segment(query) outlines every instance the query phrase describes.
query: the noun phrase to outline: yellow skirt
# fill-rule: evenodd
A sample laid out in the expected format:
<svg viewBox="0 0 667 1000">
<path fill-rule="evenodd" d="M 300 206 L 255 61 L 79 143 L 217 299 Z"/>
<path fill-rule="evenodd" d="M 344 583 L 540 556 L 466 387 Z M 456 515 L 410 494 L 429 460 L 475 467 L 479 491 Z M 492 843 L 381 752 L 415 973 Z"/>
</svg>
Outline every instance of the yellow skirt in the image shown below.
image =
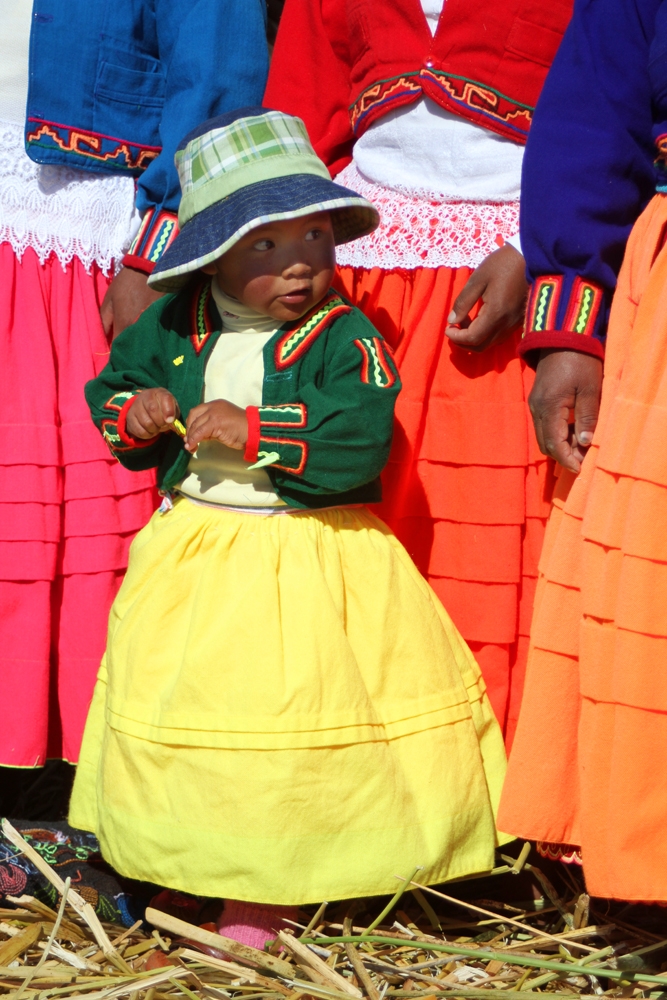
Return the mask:
<svg viewBox="0 0 667 1000">
<path fill-rule="evenodd" d="M 509 839 L 496 834 L 495 813 L 505 769 L 503 742 L 474 659 L 435 596 L 391 531 L 365 508 L 264 516 L 223 511 L 180 500 L 167 515 L 155 515 L 133 542 L 128 572 L 111 612 L 107 648 L 86 727 L 69 816 L 71 824 L 97 833 L 106 859 L 122 874 L 197 894 L 276 904 L 295 904 L 396 891 L 396 878 L 423 864 L 422 878 L 431 883 L 492 868 L 494 847 Z"/>
</svg>

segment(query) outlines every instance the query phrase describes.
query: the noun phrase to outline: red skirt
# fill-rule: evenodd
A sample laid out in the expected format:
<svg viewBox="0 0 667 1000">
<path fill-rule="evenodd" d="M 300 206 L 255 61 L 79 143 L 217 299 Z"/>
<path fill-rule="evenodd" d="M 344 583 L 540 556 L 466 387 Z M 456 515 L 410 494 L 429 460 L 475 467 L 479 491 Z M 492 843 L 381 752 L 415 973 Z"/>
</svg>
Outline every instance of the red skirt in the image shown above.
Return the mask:
<svg viewBox="0 0 667 1000">
<path fill-rule="evenodd" d="M 76 258 L 65 270 L 54 255 L 43 266 L 30 248 L 19 261 L 8 244 L 0 244 L 0 370 L 2 374 L 2 414 L 0 441 L 0 765 L 38 767 L 47 757 L 60 757 L 76 763 L 86 715 L 105 642 L 108 612 L 126 567 L 129 542 L 156 509 L 153 473 L 130 474 L 111 457 L 101 436 L 92 423 L 83 393 L 84 382 L 101 372 L 110 350 L 98 312 L 109 281 L 94 265 L 90 275 Z"/>
<path fill-rule="evenodd" d="M 635 225 L 627 247 L 610 317 L 600 415 L 592 445 L 577 478 L 565 471 L 559 479 L 542 558 L 524 702 L 499 813 L 499 828 L 521 837 L 580 845 L 587 889 L 592 895 L 637 901 L 667 901 L 667 793 L 661 772 L 667 751 L 667 550 L 667 270 L 667 196 L 657 195 Z"/>
<path fill-rule="evenodd" d="M 487 352 L 476 354 L 454 346 L 445 335 L 446 317 L 473 270 L 441 267 L 406 270 L 340 268 L 338 275 L 338 287 L 364 312 L 393 347 L 404 385 L 397 404 L 394 447 L 383 480 L 384 499 L 376 511 L 393 529 L 439 597 L 480 663 L 494 710 L 504 730 L 507 743 L 511 743 L 521 698 L 538 561 L 549 505 L 551 487 L 550 464 L 538 451 L 526 402 L 534 374 L 515 356 L 520 331 Z"/>
</svg>

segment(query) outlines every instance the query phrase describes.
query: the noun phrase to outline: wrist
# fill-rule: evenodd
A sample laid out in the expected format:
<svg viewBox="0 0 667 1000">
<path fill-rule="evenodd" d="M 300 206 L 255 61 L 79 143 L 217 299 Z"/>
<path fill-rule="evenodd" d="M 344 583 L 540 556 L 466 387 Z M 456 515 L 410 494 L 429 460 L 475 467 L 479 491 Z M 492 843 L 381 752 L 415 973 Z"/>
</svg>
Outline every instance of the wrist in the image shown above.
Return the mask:
<svg viewBox="0 0 667 1000">
<path fill-rule="evenodd" d="M 133 414 L 133 409 L 141 393 L 140 393 L 127 400 L 121 409 L 118 416 L 117 427 L 119 437 L 124 444 L 131 447 L 143 447 L 156 440 L 158 435 L 148 436 L 142 434 L 142 430 L 136 419 L 136 409 Z"/>
</svg>

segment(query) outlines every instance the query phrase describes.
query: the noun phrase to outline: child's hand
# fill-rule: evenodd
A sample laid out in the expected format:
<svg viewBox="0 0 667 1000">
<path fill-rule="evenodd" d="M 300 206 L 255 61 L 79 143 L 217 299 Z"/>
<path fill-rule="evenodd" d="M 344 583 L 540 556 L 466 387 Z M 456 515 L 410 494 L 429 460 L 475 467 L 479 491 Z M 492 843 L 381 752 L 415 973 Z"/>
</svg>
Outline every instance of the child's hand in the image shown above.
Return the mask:
<svg viewBox="0 0 667 1000">
<path fill-rule="evenodd" d="M 174 396 L 167 390 L 163 388 L 154 388 L 140 392 L 127 412 L 126 429 L 129 434 L 136 438 L 145 440 L 154 437 L 158 434 L 174 430 L 173 422 L 180 414 L 179 406 Z"/>
<path fill-rule="evenodd" d="M 187 421 L 187 435 L 185 439 L 185 448 L 191 452 L 195 452 L 200 442 L 204 440 L 216 439 L 226 446 L 239 450 L 244 449 L 248 436 L 248 424 L 245 410 L 224 399 L 220 399 L 198 405 L 190 411 Z"/>
</svg>

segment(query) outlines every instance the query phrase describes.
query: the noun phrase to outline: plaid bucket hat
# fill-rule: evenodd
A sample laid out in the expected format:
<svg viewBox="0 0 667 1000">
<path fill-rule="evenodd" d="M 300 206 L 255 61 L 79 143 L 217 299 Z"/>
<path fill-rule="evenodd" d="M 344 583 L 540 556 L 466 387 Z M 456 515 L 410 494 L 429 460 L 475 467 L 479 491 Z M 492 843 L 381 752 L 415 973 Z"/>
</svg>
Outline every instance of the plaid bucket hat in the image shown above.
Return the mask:
<svg viewBox="0 0 667 1000">
<path fill-rule="evenodd" d="M 173 292 L 184 286 L 193 272 L 219 258 L 249 231 L 269 222 L 300 217 L 320 211 L 330 211 L 335 243 L 349 242 L 374 230 L 379 222 L 378 212 L 372 204 L 353 191 L 332 182 L 325 164 L 315 154 L 303 122 L 297 117 L 259 107 L 252 107 L 235 111 L 206 121 L 188 134 L 177 149 L 175 160 L 181 184 L 182 198 L 179 210 L 179 234 L 158 262 L 147 282 L 158 291 Z"/>
</svg>

